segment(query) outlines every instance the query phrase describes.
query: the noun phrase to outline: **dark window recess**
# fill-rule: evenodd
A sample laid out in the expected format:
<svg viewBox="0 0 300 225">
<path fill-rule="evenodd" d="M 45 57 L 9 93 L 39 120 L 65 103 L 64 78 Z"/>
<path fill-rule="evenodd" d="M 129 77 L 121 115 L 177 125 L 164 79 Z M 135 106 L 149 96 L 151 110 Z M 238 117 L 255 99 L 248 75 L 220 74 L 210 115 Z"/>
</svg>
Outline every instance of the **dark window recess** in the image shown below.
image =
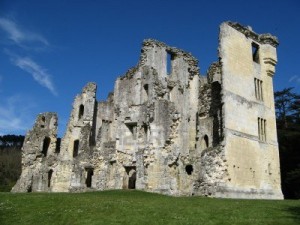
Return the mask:
<svg viewBox="0 0 300 225">
<path fill-rule="evenodd" d="M 205 144 L 207 149 L 209 146 L 209 139 L 207 135 L 205 135 L 204 138 Z"/>
<path fill-rule="evenodd" d="M 73 157 L 77 157 L 78 156 L 79 146 L 79 140 L 75 140 L 74 142 L 73 149 Z"/>
<path fill-rule="evenodd" d="M 61 138 L 57 138 L 56 145 L 55 153 L 59 153 L 60 151 L 61 142 Z"/>
<path fill-rule="evenodd" d="M 83 117 L 84 113 L 84 105 L 81 104 L 79 108 L 79 113 L 78 118 L 81 119 Z"/>
<path fill-rule="evenodd" d="M 149 95 L 149 91 L 148 84 L 145 84 L 144 87 L 145 93 L 146 91 L 147 97 Z"/>
<path fill-rule="evenodd" d="M 193 166 L 191 165 L 187 165 L 185 168 L 187 174 L 190 175 L 192 174 L 193 170 Z"/>
<path fill-rule="evenodd" d="M 136 167 L 134 166 L 132 167 L 125 167 L 126 174 L 126 178 L 124 179 L 125 183 L 123 184 L 123 188 L 126 189 L 135 189 L 136 187 Z"/>
<path fill-rule="evenodd" d="M 259 63 L 259 45 L 253 42 L 252 45 L 252 58 L 254 62 Z"/>
<path fill-rule="evenodd" d="M 87 168 L 86 170 L 87 174 L 86 181 L 86 187 L 92 187 L 92 180 L 93 172 L 93 168 Z"/>
<path fill-rule="evenodd" d="M 51 185 L 51 180 L 53 172 L 53 171 L 51 168 L 48 172 L 48 187 L 52 186 Z"/>
<path fill-rule="evenodd" d="M 42 152 L 46 158 L 48 150 L 50 145 L 51 139 L 49 137 L 45 137 L 43 143 L 43 147 Z"/>
<path fill-rule="evenodd" d="M 133 171 L 130 175 L 129 177 L 128 186 L 129 189 L 135 189 L 136 187 L 136 171 Z"/>
<path fill-rule="evenodd" d="M 45 127 L 45 116 L 42 116 L 42 123 L 40 127 L 43 128 Z"/>
</svg>

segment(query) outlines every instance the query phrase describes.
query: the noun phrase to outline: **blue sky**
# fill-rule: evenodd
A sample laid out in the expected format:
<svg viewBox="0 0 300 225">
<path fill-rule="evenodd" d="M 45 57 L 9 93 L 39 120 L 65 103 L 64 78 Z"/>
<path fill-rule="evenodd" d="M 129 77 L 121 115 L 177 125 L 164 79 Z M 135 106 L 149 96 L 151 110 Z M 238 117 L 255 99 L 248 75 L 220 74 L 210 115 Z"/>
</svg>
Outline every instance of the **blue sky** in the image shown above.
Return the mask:
<svg viewBox="0 0 300 225">
<path fill-rule="evenodd" d="M 275 90 L 280 90 L 286 87 L 295 87 L 295 91 L 300 93 L 300 73 L 299 69 L 300 51 L 299 43 L 300 29 L 300 1 L 296 0 L 237 1 L 157 0 L 148 1 L 144 0 L 53 0 L 49 1 L 31 0 L 0 0 L 0 135 L 7 134 L 25 134 L 33 125 L 36 115 L 41 112 L 57 112 L 59 116 L 59 136 L 63 135 L 75 95 L 80 92 L 83 86 L 91 80 L 98 84 L 97 100 L 104 100 L 109 92 L 113 90 L 114 82 L 116 78 L 124 73 L 138 62 L 142 40 L 148 38 L 154 38 L 173 46 L 179 47 L 192 53 L 199 61 L 200 71 L 204 75 L 210 63 L 217 60 L 218 35 L 220 23 L 228 20 L 251 26 L 258 33 L 271 33 L 279 38 L 278 59 L 277 71 L 274 78 Z"/>
</svg>

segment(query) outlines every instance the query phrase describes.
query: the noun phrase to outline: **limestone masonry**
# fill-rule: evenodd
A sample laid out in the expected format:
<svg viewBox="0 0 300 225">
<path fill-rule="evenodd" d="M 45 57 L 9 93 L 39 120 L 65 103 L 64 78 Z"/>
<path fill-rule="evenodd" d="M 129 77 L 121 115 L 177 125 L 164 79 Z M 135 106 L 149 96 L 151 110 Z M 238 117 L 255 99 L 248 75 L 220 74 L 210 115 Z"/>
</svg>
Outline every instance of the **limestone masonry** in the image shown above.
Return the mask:
<svg viewBox="0 0 300 225">
<path fill-rule="evenodd" d="M 13 188 L 12 192 L 76 192 L 113 189 L 135 189 L 172 195 L 197 195 L 234 198 L 249 198 L 282 199 L 280 172 L 272 82 L 277 60 L 276 48 L 279 43 L 276 37 L 269 34 L 256 34 L 252 29 L 233 22 L 226 22 L 220 25 L 219 46 L 219 61 L 212 63 L 205 77 L 199 74 L 198 61 L 189 53 L 155 40 L 150 39 L 143 42 L 140 59 L 138 65 L 116 80 L 114 92 L 109 95 L 107 101 L 101 102 L 96 101 L 96 83 L 88 83 L 74 101 L 70 119 L 64 136 L 61 141 L 57 137 L 57 115 L 53 113 L 43 113 L 38 116 L 34 126 L 26 135 L 22 152 L 22 173 L 17 183 Z"/>
</svg>

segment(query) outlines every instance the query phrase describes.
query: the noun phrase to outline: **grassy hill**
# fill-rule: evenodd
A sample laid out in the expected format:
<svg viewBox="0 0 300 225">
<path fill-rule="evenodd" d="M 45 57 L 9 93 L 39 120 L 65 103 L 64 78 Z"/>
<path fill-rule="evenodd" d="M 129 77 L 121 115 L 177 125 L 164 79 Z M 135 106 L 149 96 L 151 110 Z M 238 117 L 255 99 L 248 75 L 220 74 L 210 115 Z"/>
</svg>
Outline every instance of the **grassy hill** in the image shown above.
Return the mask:
<svg viewBox="0 0 300 225">
<path fill-rule="evenodd" d="M 30 193 L 24 194 L 0 193 L 0 225 L 13 224 L 31 225 L 38 224 L 61 224 L 65 225 L 70 224 L 86 224 L 90 225 L 95 224 L 138 224 L 142 225 L 147 224 L 151 225 L 156 224 L 170 225 L 179 224 L 252 224 L 300 224 L 300 200 L 294 200 L 275 201 L 271 200 L 245 200 L 217 199 L 198 197 L 173 197 L 137 191 L 118 191 L 112 191 L 81 193 Z"/>
</svg>

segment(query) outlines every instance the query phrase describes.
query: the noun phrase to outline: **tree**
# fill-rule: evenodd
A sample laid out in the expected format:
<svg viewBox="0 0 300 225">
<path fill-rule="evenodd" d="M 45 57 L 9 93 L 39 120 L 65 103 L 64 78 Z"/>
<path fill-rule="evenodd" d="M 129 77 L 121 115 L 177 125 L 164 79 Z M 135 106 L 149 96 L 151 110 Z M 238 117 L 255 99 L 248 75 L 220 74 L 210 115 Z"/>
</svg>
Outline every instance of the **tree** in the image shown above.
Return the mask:
<svg viewBox="0 0 300 225">
<path fill-rule="evenodd" d="M 293 92 L 292 93 L 293 87 L 289 87 L 282 90 L 283 91 L 278 91 L 274 93 L 275 98 L 276 116 L 278 125 L 286 129 L 288 128 L 290 123 L 294 123 L 299 122 L 300 114 L 300 95 L 297 94 Z"/>
<path fill-rule="evenodd" d="M 300 95 L 293 92 L 293 88 L 289 87 L 291 88 L 286 88 L 281 91 L 275 92 L 275 102 L 278 132 L 279 152 L 280 156 L 282 189 L 285 198 L 300 198 L 299 183 L 300 185 L 300 152 L 299 148 L 300 144 Z"/>
</svg>

